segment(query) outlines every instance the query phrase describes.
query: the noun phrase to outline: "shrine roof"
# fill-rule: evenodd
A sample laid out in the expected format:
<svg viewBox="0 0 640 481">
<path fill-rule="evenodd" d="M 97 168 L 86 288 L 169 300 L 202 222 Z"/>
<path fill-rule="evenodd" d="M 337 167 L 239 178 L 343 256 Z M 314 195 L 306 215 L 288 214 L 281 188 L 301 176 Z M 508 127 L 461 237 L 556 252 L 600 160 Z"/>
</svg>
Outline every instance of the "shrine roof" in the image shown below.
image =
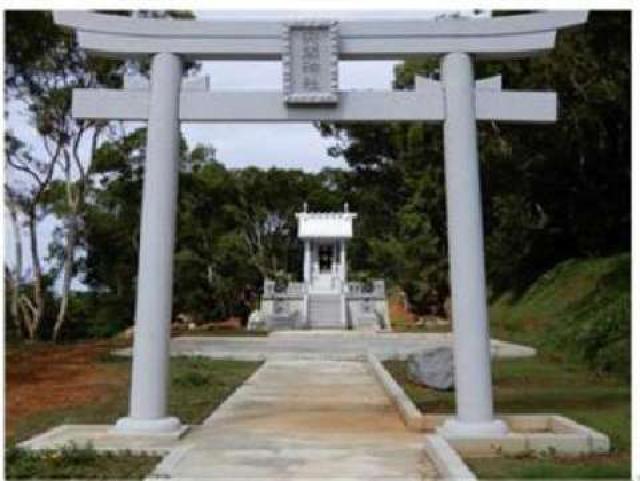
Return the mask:
<svg viewBox="0 0 640 481">
<path fill-rule="evenodd" d="M 357 217 L 357 213 L 347 212 L 302 212 L 296 214 L 298 222 L 298 237 L 303 239 L 307 238 L 351 238 L 353 233 L 352 226 L 353 219 Z"/>
</svg>

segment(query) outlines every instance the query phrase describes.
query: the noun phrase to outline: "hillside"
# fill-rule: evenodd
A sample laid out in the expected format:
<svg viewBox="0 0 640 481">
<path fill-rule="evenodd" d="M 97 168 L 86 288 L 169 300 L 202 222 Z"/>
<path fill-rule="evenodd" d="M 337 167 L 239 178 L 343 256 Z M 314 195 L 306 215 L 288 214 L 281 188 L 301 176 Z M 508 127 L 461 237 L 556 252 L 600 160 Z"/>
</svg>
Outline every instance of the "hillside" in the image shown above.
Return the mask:
<svg viewBox="0 0 640 481">
<path fill-rule="evenodd" d="M 624 377 L 630 377 L 631 342 L 631 299 L 630 282 L 631 260 L 628 252 L 611 257 L 588 259 L 573 259 L 562 262 L 543 275 L 521 295 L 517 297 L 512 293 L 506 293 L 495 299 L 491 306 L 492 336 L 519 341 L 538 347 L 542 356 L 572 359 L 582 361 L 595 371 L 615 373 Z"/>
</svg>

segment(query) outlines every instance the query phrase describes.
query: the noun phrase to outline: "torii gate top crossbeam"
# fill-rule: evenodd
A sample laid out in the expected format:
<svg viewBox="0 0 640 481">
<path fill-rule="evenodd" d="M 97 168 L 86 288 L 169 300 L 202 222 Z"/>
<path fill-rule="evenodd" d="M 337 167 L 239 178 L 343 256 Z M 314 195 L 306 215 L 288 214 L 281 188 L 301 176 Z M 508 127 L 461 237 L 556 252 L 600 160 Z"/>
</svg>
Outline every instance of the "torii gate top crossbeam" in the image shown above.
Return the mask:
<svg viewBox="0 0 640 481">
<path fill-rule="evenodd" d="M 454 52 L 470 53 L 482 59 L 523 57 L 553 49 L 557 30 L 581 24 L 586 21 L 587 11 L 553 11 L 525 15 L 471 19 L 448 19 L 442 20 L 394 17 L 387 19 L 348 16 L 343 19 L 338 17 L 339 55 L 341 60 L 395 60 L 428 55 L 438 55 Z M 249 11 L 246 19 L 225 17 L 203 21 L 134 18 L 75 11 L 55 11 L 55 22 L 76 29 L 80 46 L 95 54 L 119 57 L 130 57 L 165 52 L 176 53 L 193 60 L 281 60 L 283 29 L 288 21 L 304 19 L 302 11 L 299 17 L 252 18 Z"/>
</svg>

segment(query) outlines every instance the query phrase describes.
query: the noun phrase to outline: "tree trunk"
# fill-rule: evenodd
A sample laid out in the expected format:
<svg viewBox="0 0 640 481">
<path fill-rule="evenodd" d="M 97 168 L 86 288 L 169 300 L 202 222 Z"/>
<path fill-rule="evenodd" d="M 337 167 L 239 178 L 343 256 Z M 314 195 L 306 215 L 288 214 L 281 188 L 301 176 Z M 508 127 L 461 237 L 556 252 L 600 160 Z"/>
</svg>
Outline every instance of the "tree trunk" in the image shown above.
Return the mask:
<svg viewBox="0 0 640 481">
<path fill-rule="evenodd" d="M 72 275 L 72 270 L 74 258 L 74 253 L 76 241 L 76 219 L 72 218 L 67 228 L 66 236 L 66 242 L 64 251 L 63 281 L 60 307 L 54 327 L 51 339 L 55 342 L 58 338 L 61 329 L 67 314 Z"/>
<path fill-rule="evenodd" d="M 22 338 L 22 328 L 18 310 L 18 303 L 19 289 L 22 283 L 22 238 L 18 223 L 16 206 L 12 200 L 8 200 L 7 204 L 14 233 L 15 259 L 15 265 L 11 279 L 11 295 L 10 312 L 17 329 L 18 336 Z"/>
<path fill-rule="evenodd" d="M 11 299 L 9 307 L 10 311 L 9 313 L 12 318 L 17 335 L 20 339 L 22 336 L 22 327 L 18 312 L 18 286 L 14 274 L 9 267 L 5 264 L 5 278 L 6 292 L 10 293 Z"/>
<path fill-rule="evenodd" d="M 84 197 L 89 179 L 89 168 L 84 168 L 79 155 L 80 140 L 86 130 L 84 126 L 78 134 L 71 153 L 64 151 L 64 166 L 66 186 L 67 204 L 69 208 L 66 228 L 63 267 L 63 280 L 60 305 L 52 335 L 53 342 L 57 340 L 68 313 L 70 291 L 73 274 L 73 266 L 75 250 L 78 238 L 79 216 L 84 207 Z M 95 125 L 92 136 L 89 163 L 90 164 L 96 152 L 98 141 L 102 128 Z M 75 161 L 79 177 L 75 185 L 72 178 L 71 158 Z"/>
<path fill-rule="evenodd" d="M 36 336 L 37 332 L 37 327 L 36 323 L 37 315 L 37 310 L 27 295 L 23 295 L 19 297 L 19 305 L 23 313 L 23 317 L 24 325 L 27 331 L 27 338 L 30 340 L 34 340 Z"/>
<path fill-rule="evenodd" d="M 44 314 L 45 304 L 45 296 L 43 288 L 42 270 L 39 256 L 37 232 L 36 207 L 32 206 L 29 210 L 28 214 L 29 218 L 28 223 L 29 229 L 31 257 L 34 274 L 33 288 L 35 305 L 32 310 L 33 314 L 31 321 L 27 321 L 33 325 L 28 326 L 29 339 L 34 339 Z"/>
</svg>

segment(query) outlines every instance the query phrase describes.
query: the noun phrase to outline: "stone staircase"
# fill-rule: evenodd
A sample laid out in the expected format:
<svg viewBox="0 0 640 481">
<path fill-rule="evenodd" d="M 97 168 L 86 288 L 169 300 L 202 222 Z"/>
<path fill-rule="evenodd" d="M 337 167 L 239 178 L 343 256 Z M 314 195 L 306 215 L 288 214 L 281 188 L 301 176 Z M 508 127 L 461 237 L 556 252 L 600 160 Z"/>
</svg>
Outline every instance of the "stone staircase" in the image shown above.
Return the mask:
<svg viewBox="0 0 640 481">
<path fill-rule="evenodd" d="M 329 293 L 311 293 L 308 299 L 308 308 L 309 324 L 311 329 L 344 329 L 342 310 L 342 303 L 341 294 Z"/>
</svg>

